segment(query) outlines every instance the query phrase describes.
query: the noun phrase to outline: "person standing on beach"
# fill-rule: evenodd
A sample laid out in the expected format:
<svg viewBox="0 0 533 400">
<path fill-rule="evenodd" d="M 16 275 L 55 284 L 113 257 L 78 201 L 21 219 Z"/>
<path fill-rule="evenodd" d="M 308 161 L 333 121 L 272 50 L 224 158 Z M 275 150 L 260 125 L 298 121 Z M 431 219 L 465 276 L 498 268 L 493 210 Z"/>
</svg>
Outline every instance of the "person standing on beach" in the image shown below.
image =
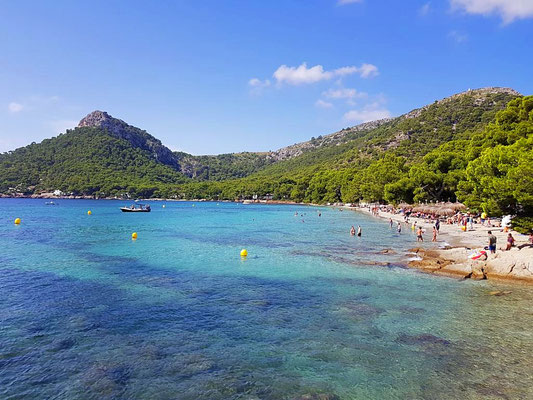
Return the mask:
<svg viewBox="0 0 533 400">
<path fill-rule="evenodd" d="M 440 220 L 438 219 L 436 219 L 435 224 L 435 228 L 437 232 L 438 233 L 439 233 L 440 227 Z"/>
<path fill-rule="evenodd" d="M 433 233 L 432 242 L 436 242 L 437 240 L 437 231 L 436 227 L 433 227 Z"/>
<path fill-rule="evenodd" d="M 494 254 L 496 251 L 496 246 L 497 238 L 492 233 L 492 231 L 488 231 L 489 249 L 492 254 Z"/>
<path fill-rule="evenodd" d="M 357 232 L 357 236 L 360 237 L 361 237 L 362 233 L 362 230 L 360 226 L 358 224 Z"/>
<path fill-rule="evenodd" d="M 421 226 L 419 226 L 417 232 L 417 242 L 420 241 L 424 242 L 423 241 L 423 231 Z"/>
</svg>

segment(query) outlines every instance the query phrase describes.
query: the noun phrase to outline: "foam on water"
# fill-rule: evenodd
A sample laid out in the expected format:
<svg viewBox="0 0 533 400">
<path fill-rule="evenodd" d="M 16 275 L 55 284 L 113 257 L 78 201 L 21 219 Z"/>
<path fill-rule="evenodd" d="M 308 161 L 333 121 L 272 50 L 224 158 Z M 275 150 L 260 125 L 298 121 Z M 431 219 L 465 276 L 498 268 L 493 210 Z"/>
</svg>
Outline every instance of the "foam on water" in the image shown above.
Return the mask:
<svg viewBox="0 0 533 400">
<path fill-rule="evenodd" d="M 0 200 L 0 399 L 290 399 L 321 394 L 343 399 L 426 399 L 533 398 L 532 366 L 533 336 L 532 292 L 529 288 L 512 287 L 510 296 L 489 296 L 496 286 L 489 282 L 467 282 L 429 276 L 404 268 L 402 259 L 415 240 L 411 231 L 399 234 L 387 224 L 355 212 L 313 207 L 199 203 L 152 203 L 152 213 L 129 214 L 118 211 L 125 202 L 57 200 L 58 206 L 44 206 L 44 200 Z M 350 225 L 362 225 L 362 238 L 349 236 Z M 243 247 L 249 251 L 246 260 L 238 255 Z M 23 219 L 20 227 L 12 224 L 15 217 Z M 130 240 L 133 231 L 140 235 L 136 241 Z"/>
</svg>

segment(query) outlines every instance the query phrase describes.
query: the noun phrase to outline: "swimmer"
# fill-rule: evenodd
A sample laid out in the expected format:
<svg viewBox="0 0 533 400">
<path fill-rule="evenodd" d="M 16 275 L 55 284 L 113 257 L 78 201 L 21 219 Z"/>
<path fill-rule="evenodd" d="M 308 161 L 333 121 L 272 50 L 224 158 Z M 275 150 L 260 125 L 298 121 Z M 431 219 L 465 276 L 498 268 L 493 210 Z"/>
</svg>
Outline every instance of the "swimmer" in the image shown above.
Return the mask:
<svg viewBox="0 0 533 400">
<path fill-rule="evenodd" d="M 417 241 L 422 241 L 423 243 L 423 232 L 422 227 L 419 226 L 417 232 Z"/>
<path fill-rule="evenodd" d="M 357 236 L 360 237 L 361 237 L 362 233 L 362 230 L 360 226 L 358 224 L 357 232 Z"/>
<path fill-rule="evenodd" d="M 354 236 L 355 234 L 355 227 L 353 226 L 351 226 L 351 228 L 350 232 L 351 236 Z"/>
</svg>

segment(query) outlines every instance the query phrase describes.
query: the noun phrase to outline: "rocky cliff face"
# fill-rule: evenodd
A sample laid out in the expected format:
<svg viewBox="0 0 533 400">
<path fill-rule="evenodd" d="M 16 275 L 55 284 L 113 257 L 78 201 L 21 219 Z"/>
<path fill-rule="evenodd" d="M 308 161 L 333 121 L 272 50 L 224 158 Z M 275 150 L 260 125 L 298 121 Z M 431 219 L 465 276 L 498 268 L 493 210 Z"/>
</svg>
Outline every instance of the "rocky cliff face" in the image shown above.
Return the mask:
<svg viewBox="0 0 533 400">
<path fill-rule="evenodd" d="M 97 110 L 89 114 L 80 121 L 77 127 L 98 127 L 106 130 L 111 135 L 117 138 L 126 140 L 132 144 L 132 146 L 145 150 L 151 153 L 156 160 L 162 163 L 173 167 L 179 170 L 179 164 L 173 152 L 161 143 L 161 141 L 152 136 L 145 131 L 130 125 L 120 119 L 114 118 L 106 112 Z"/>
</svg>

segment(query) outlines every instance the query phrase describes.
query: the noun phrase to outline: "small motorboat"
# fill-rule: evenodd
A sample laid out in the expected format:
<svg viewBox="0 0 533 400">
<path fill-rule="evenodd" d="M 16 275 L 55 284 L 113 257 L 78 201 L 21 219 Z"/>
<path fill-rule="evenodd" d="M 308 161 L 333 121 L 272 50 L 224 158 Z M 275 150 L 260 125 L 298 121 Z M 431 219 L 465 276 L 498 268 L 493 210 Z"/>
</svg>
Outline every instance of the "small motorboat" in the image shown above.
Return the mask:
<svg viewBox="0 0 533 400">
<path fill-rule="evenodd" d="M 140 204 L 136 204 L 138 205 L 132 205 L 128 207 L 122 207 L 120 208 L 122 212 L 149 212 L 152 210 L 151 209 L 150 205 Z"/>
<path fill-rule="evenodd" d="M 45 205 L 55 205 L 58 204 L 52 201 L 48 201 L 50 202 L 45 202 Z"/>
</svg>

